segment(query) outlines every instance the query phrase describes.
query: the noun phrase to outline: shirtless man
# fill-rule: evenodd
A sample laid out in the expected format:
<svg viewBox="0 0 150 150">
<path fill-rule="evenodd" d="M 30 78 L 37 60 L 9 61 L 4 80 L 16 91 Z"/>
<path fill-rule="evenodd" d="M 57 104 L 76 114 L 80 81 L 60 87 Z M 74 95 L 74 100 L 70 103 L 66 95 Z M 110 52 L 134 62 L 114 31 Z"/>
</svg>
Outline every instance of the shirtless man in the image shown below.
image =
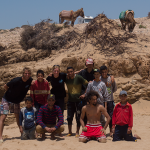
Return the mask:
<svg viewBox="0 0 150 150">
<path fill-rule="evenodd" d="M 84 142 L 84 143 L 88 141 L 89 140 L 94 137 L 95 138 L 100 142 L 102 143 L 106 143 L 106 131 L 105 131 L 111 119 L 106 110 L 103 106 L 98 104 L 97 102 L 97 98 L 99 98 L 99 94 L 95 91 L 89 91 L 91 92 L 87 93 L 86 100 L 90 103 L 82 108 L 81 118 L 80 116 L 80 122 L 82 126 L 82 132 L 79 138 L 79 142 Z M 106 123 L 104 127 L 104 129 L 101 125 L 100 121 L 101 111 L 107 119 Z M 86 127 L 83 120 L 85 115 L 85 112 L 87 117 L 87 122 Z"/>
</svg>

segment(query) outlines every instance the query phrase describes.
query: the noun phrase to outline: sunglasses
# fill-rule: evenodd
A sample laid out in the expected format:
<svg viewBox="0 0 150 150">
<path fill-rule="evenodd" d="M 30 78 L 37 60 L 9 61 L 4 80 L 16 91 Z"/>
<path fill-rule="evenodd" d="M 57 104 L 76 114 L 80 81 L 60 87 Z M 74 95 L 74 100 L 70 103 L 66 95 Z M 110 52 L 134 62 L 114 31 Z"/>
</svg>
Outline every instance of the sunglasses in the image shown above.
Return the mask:
<svg viewBox="0 0 150 150">
<path fill-rule="evenodd" d="M 59 65 L 54 65 L 53 67 L 57 66 L 60 67 Z"/>
</svg>

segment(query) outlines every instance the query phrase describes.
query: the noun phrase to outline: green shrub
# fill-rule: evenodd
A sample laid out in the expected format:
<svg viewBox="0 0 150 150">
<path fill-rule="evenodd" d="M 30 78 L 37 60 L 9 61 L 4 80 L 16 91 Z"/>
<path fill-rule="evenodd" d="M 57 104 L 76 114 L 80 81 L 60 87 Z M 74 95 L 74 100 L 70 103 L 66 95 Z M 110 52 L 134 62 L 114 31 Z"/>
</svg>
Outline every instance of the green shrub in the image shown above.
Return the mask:
<svg viewBox="0 0 150 150">
<path fill-rule="evenodd" d="M 146 26 L 140 25 L 139 24 L 139 28 L 146 28 Z"/>
</svg>

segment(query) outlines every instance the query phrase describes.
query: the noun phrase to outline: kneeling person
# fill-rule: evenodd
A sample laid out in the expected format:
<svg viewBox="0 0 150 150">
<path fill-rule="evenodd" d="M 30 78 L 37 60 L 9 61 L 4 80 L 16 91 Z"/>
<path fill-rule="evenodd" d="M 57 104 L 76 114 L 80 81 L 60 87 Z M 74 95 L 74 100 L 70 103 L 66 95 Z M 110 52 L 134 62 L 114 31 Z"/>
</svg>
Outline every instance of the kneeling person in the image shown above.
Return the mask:
<svg viewBox="0 0 150 150">
<path fill-rule="evenodd" d="M 123 90 L 123 91 L 120 92 L 119 97 L 121 101 L 121 102 L 117 104 L 114 110 L 112 120 L 112 131 L 114 135 L 113 136 L 113 141 L 119 141 L 125 139 L 123 140 L 130 141 L 135 141 L 136 143 L 137 139 L 142 139 L 137 135 L 135 133 L 134 137 L 132 134 L 133 120 L 133 113 L 131 103 L 130 105 L 127 101 L 127 92 Z"/>
<path fill-rule="evenodd" d="M 51 133 L 51 138 L 52 140 L 55 139 L 55 134 L 59 133 L 59 134 L 64 131 L 63 122 L 64 122 L 62 112 L 59 106 L 55 105 L 54 104 L 56 100 L 55 99 L 55 95 L 51 94 L 47 96 L 47 103 L 49 104 L 42 106 L 41 106 L 40 110 L 39 108 L 39 112 L 37 118 L 37 122 L 38 126 L 36 128 L 36 132 L 42 134 L 42 139 L 45 139 L 45 134 L 46 132 Z M 59 120 L 57 124 L 56 125 L 56 120 L 58 116 L 58 120 Z"/>
<path fill-rule="evenodd" d="M 26 97 L 25 101 L 26 107 L 22 108 L 19 115 L 20 127 L 21 136 L 21 140 L 35 139 L 35 130 L 36 126 L 35 122 L 37 115 L 37 113 L 36 108 L 32 107 L 32 105 L 33 101 L 31 97 Z"/>
<path fill-rule="evenodd" d="M 83 107 L 80 119 L 80 124 L 81 122 L 83 132 L 81 134 L 79 138 L 79 142 L 86 142 L 92 138 L 96 138 L 99 142 L 104 143 L 106 142 L 106 138 L 105 133 L 106 135 L 105 131 L 110 121 L 110 117 L 107 112 L 105 108 L 97 103 L 97 98 L 99 98 L 99 94 L 95 91 L 91 91 L 87 94 L 86 98 L 89 103 L 89 104 Z M 101 123 L 100 123 L 101 111 L 107 119 L 106 123 L 103 129 Z M 87 122 L 86 127 L 83 120 L 85 115 L 86 113 L 87 118 Z"/>
</svg>

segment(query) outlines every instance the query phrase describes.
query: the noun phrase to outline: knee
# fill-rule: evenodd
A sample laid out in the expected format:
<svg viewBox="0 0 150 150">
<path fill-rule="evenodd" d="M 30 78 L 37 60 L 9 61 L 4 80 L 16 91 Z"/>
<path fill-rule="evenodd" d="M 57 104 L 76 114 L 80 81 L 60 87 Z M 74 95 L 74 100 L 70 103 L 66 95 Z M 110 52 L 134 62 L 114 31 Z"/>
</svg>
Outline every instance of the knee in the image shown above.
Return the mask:
<svg viewBox="0 0 150 150">
<path fill-rule="evenodd" d="M 39 133 L 43 133 L 43 129 L 44 130 L 40 125 L 37 125 L 36 128 L 36 132 Z"/>
<path fill-rule="evenodd" d="M 79 142 L 87 143 L 86 142 L 88 141 L 84 138 L 79 138 Z"/>
<path fill-rule="evenodd" d="M 102 138 L 104 139 L 99 139 L 99 142 L 102 143 L 106 143 L 107 142 L 106 138 Z"/>
<path fill-rule="evenodd" d="M 65 128 L 62 124 L 60 127 L 60 132 L 63 132 Z"/>
<path fill-rule="evenodd" d="M 4 122 L 7 116 L 7 115 L 2 114 L 0 118 L 0 121 L 3 122 Z"/>
</svg>

